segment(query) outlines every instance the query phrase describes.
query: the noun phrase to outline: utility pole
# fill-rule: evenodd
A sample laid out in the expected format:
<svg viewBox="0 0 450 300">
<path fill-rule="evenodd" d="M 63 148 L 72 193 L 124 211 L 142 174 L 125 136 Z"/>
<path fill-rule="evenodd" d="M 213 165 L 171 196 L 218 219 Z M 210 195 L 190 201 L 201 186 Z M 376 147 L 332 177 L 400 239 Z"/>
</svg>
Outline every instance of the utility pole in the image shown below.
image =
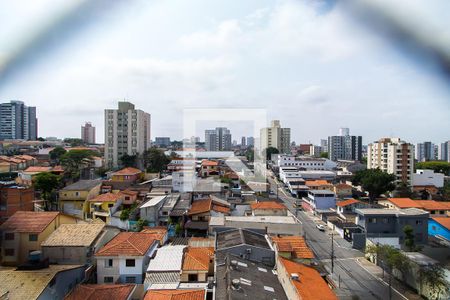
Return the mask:
<svg viewBox="0 0 450 300">
<path fill-rule="evenodd" d="M 334 234 L 332 231 L 331 236 L 331 243 L 332 241 L 331 246 L 331 272 L 333 275 L 334 271 L 334 256 L 335 258 L 334 253 Z"/>
</svg>

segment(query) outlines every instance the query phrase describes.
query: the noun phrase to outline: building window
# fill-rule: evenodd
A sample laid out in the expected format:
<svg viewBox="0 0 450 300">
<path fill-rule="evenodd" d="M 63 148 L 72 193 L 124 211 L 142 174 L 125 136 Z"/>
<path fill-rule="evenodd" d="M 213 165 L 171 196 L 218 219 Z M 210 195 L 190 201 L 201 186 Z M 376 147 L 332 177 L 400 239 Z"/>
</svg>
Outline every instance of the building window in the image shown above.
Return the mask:
<svg viewBox="0 0 450 300">
<path fill-rule="evenodd" d="M 128 283 L 136 283 L 136 278 L 133 276 L 128 277 L 128 275 L 125 279 L 125 282 Z"/>
<path fill-rule="evenodd" d="M 113 283 L 113 277 L 109 276 L 105 276 L 107 277 L 104 277 L 104 283 Z"/>
<path fill-rule="evenodd" d="M 14 233 L 5 233 L 4 239 L 7 240 L 14 240 Z"/>
<path fill-rule="evenodd" d="M 29 234 L 29 241 L 37 241 L 38 239 L 38 235 L 36 234 Z"/>
<path fill-rule="evenodd" d="M 377 223 L 377 219 L 375 218 L 368 218 L 368 222 L 371 223 Z"/>
<path fill-rule="evenodd" d="M 126 267 L 135 267 L 135 260 L 133 259 L 126 259 Z"/>
<path fill-rule="evenodd" d="M 113 259 L 106 259 L 105 262 L 105 268 L 109 268 L 113 267 Z"/>
<path fill-rule="evenodd" d="M 6 249 L 4 250 L 5 256 L 14 256 L 15 254 L 15 253 L 14 249 L 9 248 L 11 249 Z"/>
<path fill-rule="evenodd" d="M 198 280 L 198 275 L 196 274 L 188 274 L 188 281 L 191 282 L 197 282 Z"/>
<path fill-rule="evenodd" d="M 423 221 L 422 223 L 422 220 L 416 220 L 416 225 L 422 225 Z"/>
</svg>

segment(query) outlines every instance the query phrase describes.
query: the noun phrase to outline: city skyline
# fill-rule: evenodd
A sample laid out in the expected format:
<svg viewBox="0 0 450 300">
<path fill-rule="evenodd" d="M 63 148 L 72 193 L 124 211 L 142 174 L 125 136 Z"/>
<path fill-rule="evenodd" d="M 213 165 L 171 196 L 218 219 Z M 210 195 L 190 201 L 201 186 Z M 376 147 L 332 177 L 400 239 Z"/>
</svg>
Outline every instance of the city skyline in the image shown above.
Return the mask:
<svg viewBox="0 0 450 300">
<path fill-rule="evenodd" d="M 40 136 L 79 136 L 79 123 L 87 118 L 97 126 L 97 132 L 103 132 L 103 109 L 115 105 L 117 100 L 125 98 L 153 115 L 153 136 L 169 136 L 175 139 L 182 139 L 182 108 L 199 107 L 266 108 L 270 119 L 280 119 L 286 127 L 292 128 L 292 141 L 318 143 L 319 139 L 335 134 L 338 127 L 351 127 L 353 134 L 362 136 L 364 144 L 386 137 L 399 137 L 413 143 L 428 140 L 438 143 L 448 140 L 450 107 L 448 86 L 431 65 L 416 59 L 364 26 L 358 26 L 339 3 L 324 7 L 311 2 L 279 1 L 250 1 L 236 9 L 236 5 L 225 1 L 213 4 L 199 0 L 198 10 L 189 10 L 183 2 L 148 4 L 139 2 L 121 10 L 113 11 L 106 22 L 101 20 L 85 25 L 89 30 L 78 28 L 73 36 L 47 51 L 22 72 L 2 83 L 0 87 L 0 100 L 18 99 L 39 108 Z M 3 19 L 4 24 L 15 24 L 21 20 L 30 20 L 29 25 L 0 28 L 0 38 L 11 41 L 11 45 L 0 45 L 0 56 L 12 54 L 15 37 L 42 23 L 42 19 L 63 9 L 63 5 L 44 0 L 52 5 L 17 7 L 13 4 L 1 4 L 9 13 Z M 434 13 L 447 12 L 448 3 L 438 0 L 438 10 L 429 5 L 416 3 L 407 5 L 419 21 Z M 439 29 L 448 28 L 448 22 L 443 18 L 433 18 L 432 25 Z M 424 127 L 420 120 L 425 116 L 432 116 Z M 250 134 L 232 129 L 236 136 L 246 136 Z M 123 40 L 122 47 L 112 47 L 117 39 Z M 97 135 L 98 142 L 104 142 L 102 135 Z M 396 1 L 395 5 L 402 5 L 403 1 Z"/>
</svg>

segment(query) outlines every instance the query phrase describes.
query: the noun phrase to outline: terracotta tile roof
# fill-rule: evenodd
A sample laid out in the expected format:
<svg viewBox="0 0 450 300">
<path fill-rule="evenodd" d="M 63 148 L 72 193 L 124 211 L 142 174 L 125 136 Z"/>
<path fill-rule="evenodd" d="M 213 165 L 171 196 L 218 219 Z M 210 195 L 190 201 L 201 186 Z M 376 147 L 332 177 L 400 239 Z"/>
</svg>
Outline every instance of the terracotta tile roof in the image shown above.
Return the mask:
<svg viewBox="0 0 450 300">
<path fill-rule="evenodd" d="M 57 165 L 50 171 L 55 172 L 64 172 L 64 170 L 62 166 L 61 165 Z"/>
<path fill-rule="evenodd" d="M 212 202 L 212 200 L 210 199 L 202 199 L 204 200 L 199 200 L 193 201 L 192 205 L 188 212 L 188 215 L 192 215 L 197 214 L 208 212 L 211 210 Z"/>
<path fill-rule="evenodd" d="M 205 300 L 205 290 L 148 290 L 143 300 Z"/>
<path fill-rule="evenodd" d="M 413 200 L 409 198 L 388 198 L 389 201 L 396 206 L 400 208 L 416 208 L 418 207 L 418 203 L 417 203 Z"/>
<path fill-rule="evenodd" d="M 143 233 L 151 234 L 154 235 L 155 239 L 157 239 L 162 245 L 164 242 L 164 238 L 167 234 L 168 232 L 167 228 L 163 227 L 145 227 L 140 231 Z"/>
<path fill-rule="evenodd" d="M 285 205 L 274 201 L 267 201 L 263 202 L 257 202 L 251 203 L 251 208 L 252 210 L 259 209 L 263 209 L 261 210 L 268 209 L 280 209 L 285 210 L 287 209 Z"/>
<path fill-rule="evenodd" d="M 293 252 L 295 258 L 311 259 L 315 257 L 311 249 L 307 245 L 304 238 L 300 236 L 283 236 L 279 237 L 275 236 L 271 238 L 276 245 L 279 252 Z"/>
<path fill-rule="evenodd" d="M 201 164 L 203 166 L 218 166 L 218 162 L 216 161 L 207 160 L 203 160 Z"/>
<path fill-rule="evenodd" d="M 38 233 L 42 232 L 59 214 L 59 212 L 42 212 L 22 211 L 18 211 L 0 226 L 0 230 L 6 231 Z"/>
<path fill-rule="evenodd" d="M 136 168 L 128 167 L 126 168 L 125 168 L 113 173 L 112 175 L 134 175 L 142 173 L 142 171 Z"/>
<path fill-rule="evenodd" d="M 214 255 L 214 248 L 208 247 L 197 247 L 193 248 L 189 247 L 184 254 L 184 257 L 182 269 L 184 271 L 208 271 L 210 262 Z"/>
<path fill-rule="evenodd" d="M 31 166 L 24 170 L 24 172 L 34 173 L 41 172 L 50 172 L 52 169 L 52 167 L 47 167 L 35 166 Z"/>
<path fill-rule="evenodd" d="M 123 196 L 121 193 L 112 193 L 108 192 L 110 193 L 101 194 L 96 197 L 87 201 L 91 202 L 115 202 Z"/>
<path fill-rule="evenodd" d="M 346 199 L 348 200 L 340 201 L 339 202 L 335 204 L 340 207 L 343 207 L 357 203 L 360 203 L 360 201 L 355 199 Z"/>
<path fill-rule="evenodd" d="M 417 203 L 418 207 L 417 205 L 418 208 L 422 208 L 426 210 L 450 210 L 450 202 L 439 201 L 431 200 L 413 200 Z"/>
<path fill-rule="evenodd" d="M 308 186 L 318 186 L 327 185 L 331 185 L 328 181 L 324 180 L 307 180 L 306 182 L 305 180 L 305 185 Z"/>
<path fill-rule="evenodd" d="M 347 184 L 341 183 L 339 184 L 337 184 L 333 187 L 340 188 L 352 188 L 352 186 Z"/>
<path fill-rule="evenodd" d="M 212 210 L 218 212 L 226 214 L 230 213 L 230 209 L 231 208 L 222 206 L 218 205 L 215 205 L 215 203 L 212 207 Z"/>
<path fill-rule="evenodd" d="M 117 256 L 121 255 L 126 256 L 143 256 L 153 244 L 157 240 L 155 235 L 141 232 L 121 232 L 99 250 L 97 251 L 96 256 Z"/>
<path fill-rule="evenodd" d="M 93 244 L 102 231 L 106 224 L 102 223 L 70 224 L 62 224 L 43 242 L 42 242 L 41 246 L 56 247 L 64 246 L 69 247 L 83 246 L 87 247 Z"/>
<path fill-rule="evenodd" d="M 281 257 L 279 257 L 280 262 L 282 263 L 288 274 L 286 275 L 290 278 L 292 273 L 298 274 L 299 278 L 298 280 L 289 279 L 290 283 L 294 286 L 300 299 L 305 300 L 316 300 L 319 298 L 322 300 L 337 300 L 337 297 L 330 288 L 325 281 L 315 269 L 299 263 L 297 263 Z"/>
<path fill-rule="evenodd" d="M 132 196 L 134 196 L 138 195 L 138 192 L 137 191 L 127 190 L 129 189 L 122 191 L 120 193 Z"/>
<path fill-rule="evenodd" d="M 450 230 L 450 217 L 433 217 L 432 219 L 443 226 L 449 230 Z"/>
<path fill-rule="evenodd" d="M 133 292 L 136 286 L 132 284 L 79 284 L 63 299 L 68 300 L 109 300 L 113 299 L 122 300 L 127 300 Z"/>
</svg>

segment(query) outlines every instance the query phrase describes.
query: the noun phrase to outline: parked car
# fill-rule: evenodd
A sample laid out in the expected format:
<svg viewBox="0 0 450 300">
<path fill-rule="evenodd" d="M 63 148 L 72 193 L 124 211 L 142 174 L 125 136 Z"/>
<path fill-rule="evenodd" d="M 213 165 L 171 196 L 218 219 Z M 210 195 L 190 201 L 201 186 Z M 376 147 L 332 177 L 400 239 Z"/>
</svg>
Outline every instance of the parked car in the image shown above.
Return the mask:
<svg viewBox="0 0 450 300">
<path fill-rule="evenodd" d="M 325 226 L 321 224 L 317 224 L 316 226 L 318 230 L 319 229 L 321 231 L 325 231 Z"/>
</svg>

